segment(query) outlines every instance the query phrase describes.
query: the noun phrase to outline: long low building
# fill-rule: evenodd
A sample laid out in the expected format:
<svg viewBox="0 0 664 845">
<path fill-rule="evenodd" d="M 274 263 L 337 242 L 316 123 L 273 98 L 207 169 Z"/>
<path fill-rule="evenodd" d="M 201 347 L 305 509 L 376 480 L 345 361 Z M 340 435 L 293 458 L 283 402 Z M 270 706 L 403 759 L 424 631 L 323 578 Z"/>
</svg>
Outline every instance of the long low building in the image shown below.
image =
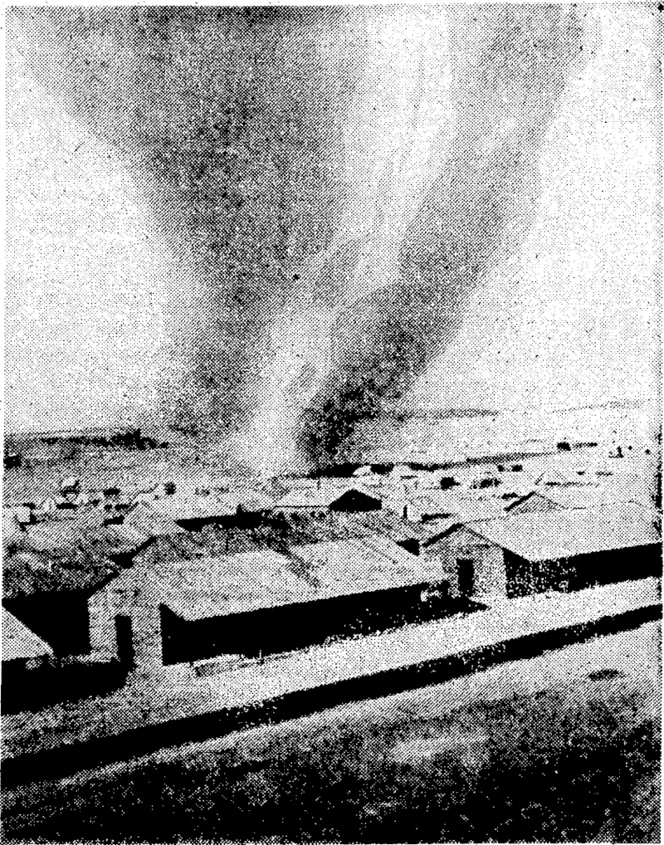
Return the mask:
<svg viewBox="0 0 664 845">
<path fill-rule="evenodd" d="M 507 502 L 503 498 L 477 495 L 473 496 L 458 494 L 452 491 L 433 491 L 423 495 L 412 496 L 408 501 L 404 515 L 409 521 L 425 523 L 429 521 L 444 518 L 456 518 L 460 521 L 466 521 L 496 517 L 504 513 Z"/>
<path fill-rule="evenodd" d="M 483 600 L 510 597 L 554 589 L 567 590 L 661 574 L 661 548 L 656 513 L 635 504 L 629 503 L 596 508 L 564 509 L 526 513 L 453 525 L 424 543 L 423 554 L 438 562 L 440 569 L 450 584 L 453 594 Z"/>
<path fill-rule="evenodd" d="M 642 504 L 630 499 L 629 491 L 625 494 L 620 490 L 590 487 L 550 487 L 552 488 L 534 490 L 521 497 L 514 500 L 504 509 L 511 514 L 519 514 L 579 508 L 587 508 L 611 506 L 623 503 Z"/>
<path fill-rule="evenodd" d="M 205 556 L 169 561 L 149 556 L 102 588 L 89 600 L 90 634 L 93 651 L 103 659 L 118 658 L 144 668 L 223 655 L 246 657 L 285 652 L 337 637 L 382 630 L 405 622 L 431 618 L 450 612 L 449 592 L 436 563 L 416 557 L 382 536 L 293 546 L 287 553 L 265 550 L 213 557 Z"/>
</svg>

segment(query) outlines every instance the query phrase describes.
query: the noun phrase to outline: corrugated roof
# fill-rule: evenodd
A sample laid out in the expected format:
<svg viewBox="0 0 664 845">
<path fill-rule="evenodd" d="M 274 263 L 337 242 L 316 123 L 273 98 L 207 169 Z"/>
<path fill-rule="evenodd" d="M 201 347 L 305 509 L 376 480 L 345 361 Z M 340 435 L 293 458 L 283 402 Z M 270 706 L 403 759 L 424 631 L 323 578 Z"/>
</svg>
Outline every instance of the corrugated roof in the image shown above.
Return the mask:
<svg viewBox="0 0 664 845">
<path fill-rule="evenodd" d="M 374 535 L 357 539 L 310 544 L 296 548 L 297 558 L 305 564 L 309 576 L 315 580 L 319 599 L 386 589 L 427 582 L 431 575 L 420 562 L 418 558 L 397 546 L 390 539 Z"/>
<path fill-rule="evenodd" d="M 566 509 L 597 507 L 631 502 L 630 492 L 617 489 L 600 488 L 589 486 L 569 487 L 553 487 L 535 491 L 512 502 L 508 506 L 508 510 L 516 509 L 521 503 L 534 498 L 538 498 L 558 505 Z"/>
<path fill-rule="evenodd" d="M 412 539 L 424 539 L 429 535 L 420 523 L 408 522 L 397 515 L 394 511 L 380 509 L 371 511 L 359 512 L 351 514 L 346 519 L 369 529 L 374 532 L 388 537 L 396 542 Z"/>
<path fill-rule="evenodd" d="M 270 549 L 212 558 L 206 557 L 185 562 L 157 572 L 157 576 L 164 587 L 164 603 L 172 610 L 186 620 L 192 620 L 245 612 L 286 604 L 310 600 L 315 596 L 312 588 L 294 574 L 286 557 Z"/>
<path fill-rule="evenodd" d="M 412 497 L 409 502 L 424 516 L 430 515 L 454 517 L 454 521 L 466 521 L 474 519 L 484 519 L 499 515 L 504 511 L 507 501 L 497 496 L 464 496 L 454 491 L 439 491 L 429 493 L 425 495 Z"/>
<path fill-rule="evenodd" d="M 218 497 L 213 495 L 188 497 L 175 495 L 155 500 L 151 505 L 157 513 L 172 520 L 201 520 L 232 516 L 237 513 L 237 500 L 223 496 Z"/>
<path fill-rule="evenodd" d="M 251 611 L 283 605 L 306 602 L 439 580 L 439 574 L 428 562 L 406 552 L 387 538 L 373 536 L 360 538 L 307 544 L 294 547 L 286 554 L 265 550 L 213 557 L 201 557 L 187 560 L 146 562 L 146 566 L 155 574 L 152 583 L 161 585 L 162 602 L 184 619 L 191 620 Z M 129 571 L 122 577 L 132 577 Z"/>
<path fill-rule="evenodd" d="M 508 516 L 503 518 L 469 523 L 466 527 L 496 544 L 530 561 L 554 560 L 605 551 L 660 543 L 660 537 L 654 525 L 654 514 L 639 505 L 631 504 L 620 504 L 597 508 L 573 509 L 531 513 Z"/>
<path fill-rule="evenodd" d="M 143 502 L 139 502 L 126 514 L 123 525 L 135 527 L 149 536 L 167 536 L 178 533 L 182 533 L 186 530 L 181 528 L 174 520 L 168 517 L 162 512 L 152 507 L 152 503 Z"/>
<path fill-rule="evenodd" d="M 42 657 L 53 654 L 51 647 L 3 607 L 2 612 L 2 661 L 19 660 Z"/>
</svg>

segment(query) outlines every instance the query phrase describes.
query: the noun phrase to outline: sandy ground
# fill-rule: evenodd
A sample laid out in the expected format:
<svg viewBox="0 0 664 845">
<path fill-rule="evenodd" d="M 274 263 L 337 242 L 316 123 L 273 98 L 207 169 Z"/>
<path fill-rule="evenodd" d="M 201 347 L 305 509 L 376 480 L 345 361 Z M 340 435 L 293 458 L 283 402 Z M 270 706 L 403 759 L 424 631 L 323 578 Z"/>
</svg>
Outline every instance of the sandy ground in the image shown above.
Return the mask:
<svg viewBox="0 0 664 845">
<path fill-rule="evenodd" d="M 106 837 L 120 841 L 186 841 L 202 839 L 281 842 L 302 841 L 577 841 L 658 842 L 657 738 L 648 727 L 657 721 L 660 710 L 659 652 L 661 625 L 650 622 L 637 629 L 603 637 L 429 687 L 373 700 L 347 704 L 307 717 L 235 733 L 216 740 L 162 750 L 157 754 L 54 782 L 2 791 L 5 841 L 95 841 Z"/>
<path fill-rule="evenodd" d="M 480 672 L 428 687 L 371 700 L 343 705 L 282 724 L 259 727 L 202 743 L 192 743 L 177 749 L 165 749 L 152 756 L 155 761 L 172 759 L 173 754 L 202 754 L 237 755 L 242 761 L 263 758 L 277 738 L 353 724 L 382 724 L 410 719 L 417 720 L 435 717 L 475 704 L 496 701 L 501 699 L 536 694 L 562 682 L 572 685 L 583 680 L 591 673 L 622 673 L 642 692 L 653 714 L 659 711 L 661 677 L 660 657 L 661 623 L 648 623 L 637 629 L 595 639 L 556 650 L 528 660 L 510 661 Z M 425 756 L 436 744 L 420 740 L 413 752 Z"/>
<path fill-rule="evenodd" d="M 503 601 L 488 609 L 368 637 L 345 641 L 223 671 L 215 675 L 198 678 L 188 665 L 164 668 L 160 673 L 144 677 L 132 676 L 125 687 L 111 695 L 58 705 L 35 713 L 24 712 L 2 717 L 3 758 L 119 732 L 129 729 L 229 707 L 238 707 L 296 691 L 423 662 L 526 635 L 587 622 L 660 602 L 659 582 L 655 578 L 600 587 L 571 594 L 547 594 Z"/>
</svg>

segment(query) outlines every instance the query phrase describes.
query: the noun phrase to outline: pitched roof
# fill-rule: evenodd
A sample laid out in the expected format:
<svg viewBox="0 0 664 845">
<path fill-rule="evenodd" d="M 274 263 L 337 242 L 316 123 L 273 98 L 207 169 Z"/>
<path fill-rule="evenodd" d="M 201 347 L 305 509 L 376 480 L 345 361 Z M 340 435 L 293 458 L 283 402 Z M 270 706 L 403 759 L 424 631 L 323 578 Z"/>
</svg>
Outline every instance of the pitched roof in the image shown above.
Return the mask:
<svg viewBox="0 0 664 845">
<path fill-rule="evenodd" d="M 660 536 L 654 525 L 654 514 L 639 505 L 628 503 L 597 508 L 569 509 L 513 515 L 502 518 L 468 523 L 466 527 L 501 547 L 531 561 L 554 560 L 598 552 L 656 544 L 660 543 Z"/>
<path fill-rule="evenodd" d="M 587 486 L 564 486 L 535 490 L 520 498 L 513 501 L 507 506 L 506 511 L 511 511 L 515 509 L 522 503 L 533 498 L 540 499 L 556 504 L 563 508 L 582 508 L 607 506 L 631 501 L 630 492 L 625 491 Z"/>
<path fill-rule="evenodd" d="M 320 489 L 293 489 L 275 504 L 276 508 L 326 509 L 344 496 L 351 494 L 364 498 L 378 501 L 377 497 L 371 495 L 366 491 L 354 486 L 325 486 Z"/>
<path fill-rule="evenodd" d="M 3 607 L 2 612 L 2 661 L 26 659 L 46 656 L 52 654 L 52 648 Z"/>
<path fill-rule="evenodd" d="M 394 588 L 407 585 L 424 583 L 430 580 L 430 572 L 416 557 L 405 551 L 385 537 L 372 536 L 360 538 L 311 544 L 297 547 L 293 552 L 306 568 L 307 576 L 314 581 L 318 599 Z"/>
<path fill-rule="evenodd" d="M 386 538 L 372 536 L 360 538 L 307 544 L 294 547 L 286 554 L 266 549 L 216 557 L 201 557 L 175 561 L 147 560 L 137 568 L 123 573 L 122 580 L 140 576 L 139 570 L 149 570 L 151 587 L 156 590 L 162 602 L 185 620 L 194 620 L 366 592 L 424 583 L 440 579 L 440 574 L 429 562 L 408 553 Z"/>
<path fill-rule="evenodd" d="M 258 513 L 272 510 L 275 506 L 275 499 L 262 492 L 256 491 L 248 491 L 237 495 L 238 503 L 238 510 L 250 513 Z"/>
<path fill-rule="evenodd" d="M 380 535 L 386 536 L 395 542 L 411 539 L 421 540 L 427 537 L 428 533 L 423 527 L 421 523 L 415 523 L 402 519 L 393 511 L 385 509 L 359 512 L 348 515 L 348 520 L 358 524 Z"/>
<path fill-rule="evenodd" d="M 571 486 L 575 486 L 579 487 L 597 484 L 597 479 L 586 474 L 579 474 L 576 470 L 564 469 L 560 467 L 548 468 L 535 479 L 535 484 L 548 487 Z"/>
<path fill-rule="evenodd" d="M 505 508 L 505 500 L 494 496 L 489 497 L 461 495 L 453 491 L 439 491 L 428 493 L 422 496 L 416 496 L 410 499 L 413 505 L 424 516 L 428 515 L 447 516 L 454 518 L 454 522 L 489 518 L 501 514 Z"/>
<path fill-rule="evenodd" d="M 355 477 L 361 477 L 371 475 L 373 472 L 371 465 L 362 465 L 354 470 L 352 474 L 354 478 Z"/>
<path fill-rule="evenodd" d="M 156 571 L 156 576 L 164 588 L 163 601 L 169 608 L 186 620 L 191 620 L 244 612 L 307 600 L 310 596 L 306 585 L 291 570 L 286 557 L 269 549 L 213 558 L 205 557 L 188 561 L 183 565 L 176 565 Z"/>
<path fill-rule="evenodd" d="M 459 495 L 445 491 L 437 490 L 423 494 L 411 496 L 407 501 L 423 515 L 452 515 L 458 513 L 463 500 Z"/>
<path fill-rule="evenodd" d="M 171 520 L 201 520 L 232 516 L 237 513 L 237 500 L 222 495 L 218 497 L 213 495 L 188 497 L 175 495 L 154 500 L 151 505 L 157 513 Z"/>
<path fill-rule="evenodd" d="M 53 591 L 94 591 L 121 569 L 121 562 L 131 558 L 150 541 L 150 534 L 134 526 L 123 524 L 101 525 L 102 512 L 88 514 L 74 520 L 62 521 L 55 520 L 31 526 L 15 538 L 12 548 L 3 557 L 3 588 L 5 597 Z"/>
<path fill-rule="evenodd" d="M 181 533 L 185 530 L 178 525 L 175 521 L 167 516 L 158 509 L 153 507 L 151 503 L 143 502 L 139 502 L 125 515 L 123 525 L 133 527 L 150 536 L 168 536 L 172 534 Z"/>
</svg>

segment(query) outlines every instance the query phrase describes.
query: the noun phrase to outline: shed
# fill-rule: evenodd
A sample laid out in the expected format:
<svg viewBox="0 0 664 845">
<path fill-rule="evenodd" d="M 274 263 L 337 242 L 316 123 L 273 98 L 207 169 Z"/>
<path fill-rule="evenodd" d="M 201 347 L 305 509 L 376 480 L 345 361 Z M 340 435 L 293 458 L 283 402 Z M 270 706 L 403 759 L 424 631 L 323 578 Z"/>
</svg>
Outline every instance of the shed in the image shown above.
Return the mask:
<svg viewBox="0 0 664 845">
<path fill-rule="evenodd" d="M 8 550 L 3 559 L 3 603 L 10 612 L 51 646 L 57 656 L 85 654 L 90 648 L 87 599 L 125 566 L 130 564 L 134 556 L 153 540 L 150 535 L 131 526 L 123 525 L 102 526 L 83 519 L 76 520 L 47 522 L 30 528 L 15 547 Z"/>
<path fill-rule="evenodd" d="M 654 513 L 634 504 L 618 504 L 597 508 L 555 509 L 550 511 L 532 512 L 454 525 L 427 543 L 427 554 L 439 558 L 442 571 L 457 594 L 486 599 L 508 597 L 553 589 L 578 589 L 593 585 L 659 574 L 661 566 L 660 540 Z"/>
<path fill-rule="evenodd" d="M 330 511 L 351 512 L 357 512 L 378 510 L 382 508 L 382 503 L 381 499 L 355 487 L 346 488 L 342 490 L 327 487 L 320 489 L 293 490 L 275 504 L 275 510 L 283 512 L 298 510 L 323 514 Z"/>
<path fill-rule="evenodd" d="M 112 581 L 89 600 L 92 649 L 107 658 L 116 656 L 149 670 L 150 666 L 202 659 L 224 654 L 251 657 L 302 648 L 339 636 L 375 630 L 450 612 L 447 587 L 437 570 L 384 538 L 372 537 L 300 545 L 283 554 L 269 549 L 215 557 L 145 560 Z"/>
</svg>

